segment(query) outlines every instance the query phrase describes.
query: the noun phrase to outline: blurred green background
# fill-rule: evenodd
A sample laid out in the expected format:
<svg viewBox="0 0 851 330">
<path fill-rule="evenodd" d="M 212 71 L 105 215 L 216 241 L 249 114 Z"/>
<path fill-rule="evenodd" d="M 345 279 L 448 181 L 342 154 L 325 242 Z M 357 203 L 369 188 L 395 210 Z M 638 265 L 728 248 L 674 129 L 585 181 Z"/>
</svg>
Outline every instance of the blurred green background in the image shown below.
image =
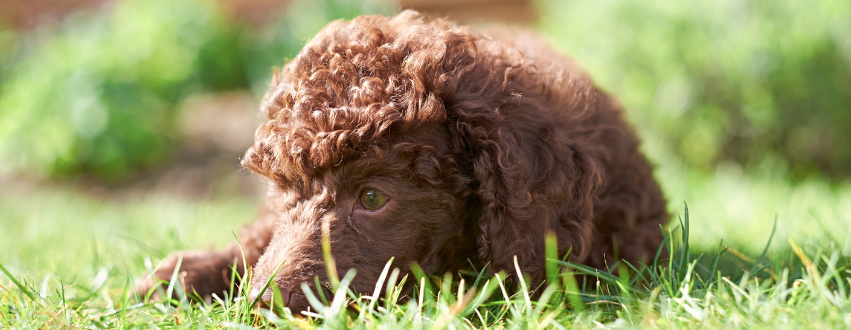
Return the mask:
<svg viewBox="0 0 851 330">
<path fill-rule="evenodd" d="M 82 4 L 41 15 L 12 10 L 27 4 L 9 0 L 0 4 L 0 48 L 0 200 L 1 250 L 22 252 L 3 261 L 32 268 L 54 269 L 72 250 L 43 245 L 45 241 L 85 244 L 87 237 L 105 237 L 137 260 L 151 253 L 159 258 L 173 249 L 227 241 L 232 235 L 225 229 L 211 235 L 215 222 L 235 228 L 252 218 L 261 189 L 238 164 L 259 120 L 257 102 L 265 91 L 274 66 L 282 66 L 317 31 L 329 21 L 365 13 L 393 14 L 401 7 L 418 8 L 481 25 L 506 22 L 538 30 L 559 49 L 575 57 L 607 91 L 620 98 L 644 140 L 644 150 L 655 165 L 674 214 L 681 214 L 683 201 L 690 203 L 696 248 L 716 248 L 720 239 L 742 251 L 757 251 L 764 245 L 776 215 L 780 237 L 792 236 L 813 244 L 837 244 L 847 249 L 851 225 L 851 1 L 737 0 L 693 1 L 659 0 L 564 1 L 550 0 L 387 1 L 297 0 L 293 1 L 159 0 L 76 1 Z M 150 249 L 162 245 L 163 237 L 171 237 L 169 248 Z"/>
<path fill-rule="evenodd" d="M 336 1 L 317 2 L 305 1 L 290 4 L 280 11 L 280 17 L 261 26 L 249 26 L 244 22 L 228 18 L 220 2 L 197 0 L 149 0 L 112 1 L 99 8 L 70 13 L 61 20 L 47 23 L 25 31 L 4 30 L 0 95 L 0 154 L 5 172 L 23 172 L 41 177 L 62 178 L 86 175 L 107 181 L 126 181 L 142 170 L 157 167 L 175 157 L 186 135 L 180 122 L 184 109 L 180 107 L 195 94 L 246 91 L 258 99 L 264 92 L 274 66 L 280 66 L 297 52 L 310 35 L 332 19 L 353 17 L 361 12 L 380 12 L 383 4 L 365 4 Z M 185 120 L 204 122 L 217 119 L 201 116 Z M 246 116 L 252 116 L 255 109 L 243 109 Z"/>
<path fill-rule="evenodd" d="M 723 1 L 565 1 L 543 0 L 526 4 L 540 13 L 529 24 L 550 38 L 556 46 L 577 58 L 602 86 L 622 99 L 653 152 L 671 154 L 664 161 L 678 161 L 698 171 L 712 171 L 721 163 L 731 163 L 749 170 L 769 162 L 793 181 L 815 176 L 839 182 L 848 179 L 851 169 L 851 2 L 839 0 L 805 2 L 789 0 Z M 330 20 L 365 13 L 393 14 L 398 5 L 389 2 L 323 1 L 298 1 L 269 7 L 277 11 L 256 23 L 231 17 L 226 1 L 183 0 L 179 1 L 145 1 L 125 0 L 67 13 L 59 19 L 18 30 L 8 22 L 0 34 L 0 148 L 3 171 L 55 178 L 91 175 L 105 181 L 120 181 L 172 160 L 185 137 L 180 124 L 184 102 L 196 94 L 247 90 L 255 99 L 262 96 L 272 69 L 292 57 L 309 37 Z"/>
<path fill-rule="evenodd" d="M 782 168 L 790 178 L 801 179 L 810 176 L 822 176 L 836 180 L 846 180 L 851 174 L 851 22 L 851 2 L 840 0 L 797 1 L 793 0 L 647 1 L 548 1 L 541 4 L 547 8 L 539 26 L 556 44 L 578 57 L 598 81 L 621 98 L 648 141 L 693 168 L 704 171 L 711 170 L 723 162 L 730 162 L 748 169 L 757 168 L 767 161 Z"/>
</svg>

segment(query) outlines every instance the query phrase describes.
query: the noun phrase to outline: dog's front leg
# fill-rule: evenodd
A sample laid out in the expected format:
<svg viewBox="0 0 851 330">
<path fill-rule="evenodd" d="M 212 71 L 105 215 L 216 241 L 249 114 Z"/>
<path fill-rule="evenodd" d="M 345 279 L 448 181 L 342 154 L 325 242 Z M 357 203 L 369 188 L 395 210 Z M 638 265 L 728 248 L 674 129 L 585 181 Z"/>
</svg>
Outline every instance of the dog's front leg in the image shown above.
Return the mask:
<svg viewBox="0 0 851 330">
<path fill-rule="evenodd" d="M 208 298 L 214 293 L 220 297 L 224 297 L 224 292 L 229 292 L 231 285 L 236 289 L 239 284 L 240 279 L 245 273 L 245 263 L 251 267 L 256 263 L 268 245 L 273 233 L 273 228 L 275 221 L 274 213 L 267 210 L 254 222 L 242 228 L 238 236 L 241 244 L 233 243 L 220 250 L 210 250 L 182 251 L 173 253 L 166 258 L 153 274 L 146 274 L 136 283 L 136 290 L 140 297 L 145 298 L 150 292 L 152 300 L 160 300 L 160 290 L 155 290 L 156 285 L 163 288 L 163 293 L 180 260 L 179 268 L 177 272 L 177 279 L 186 292 L 192 297 L 199 296 L 204 299 Z M 233 276 L 233 268 L 235 264 L 239 276 Z M 176 298 L 176 291 L 172 291 L 172 296 Z M 237 283 L 230 283 L 232 278 Z"/>
</svg>

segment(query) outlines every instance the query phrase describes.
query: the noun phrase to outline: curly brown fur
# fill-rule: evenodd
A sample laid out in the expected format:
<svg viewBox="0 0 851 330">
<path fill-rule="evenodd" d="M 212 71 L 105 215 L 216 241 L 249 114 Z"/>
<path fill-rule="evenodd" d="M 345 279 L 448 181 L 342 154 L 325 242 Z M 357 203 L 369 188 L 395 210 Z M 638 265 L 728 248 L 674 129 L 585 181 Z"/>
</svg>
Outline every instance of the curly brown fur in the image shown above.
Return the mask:
<svg viewBox="0 0 851 330">
<path fill-rule="evenodd" d="M 370 16 L 329 23 L 274 79 L 261 107 L 269 120 L 257 130 L 255 145 L 247 151 L 242 166 L 269 180 L 268 204 L 272 211 L 241 234 L 249 265 L 253 265 L 253 296 L 261 295 L 260 290 L 278 266 L 282 265 L 274 279 L 293 311 L 308 308 L 299 284 L 327 280 L 321 254 L 321 222 L 329 221 L 331 246 L 339 271 L 358 269 L 353 286 L 362 293 L 372 289 L 385 263 L 393 256 L 395 266 L 406 272 L 414 261 L 429 273 L 456 271 L 472 263 L 514 273 L 513 258 L 517 256 L 521 271 L 537 283 L 544 281 L 544 235 L 555 231 L 561 255 L 570 250 L 570 260 L 601 268 L 611 263 L 615 241 L 621 257 L 634 263 L 652 256 L 662 239 L 659 227 L 668 221 L 664 199 L 633 131 L 625 121 L 619 104 L 600 90 L 571 60 L 554 52 L 544 42 L 528 34 L 501 31 L 491 35 L 408 11 L 391 18 Z M 184 284 L 203 296 L 224 291 L 223 269 L 236 260 L 242 266 L 238 248 L 234 245 L 222 251 L 196 252 L 183 257 Z M 367 188 L 389 196 L 389 201 L 381 210 L 371 211 L 360 205 L 359 198 Z M 177 255 L 173 255 L 155 275 L 159 278 L 170 278 Z M 139 283 L 141 291 L 151 288 L 151 279 Z M 268 302 L 270 290 L 260 296 Z"/>
</svg>

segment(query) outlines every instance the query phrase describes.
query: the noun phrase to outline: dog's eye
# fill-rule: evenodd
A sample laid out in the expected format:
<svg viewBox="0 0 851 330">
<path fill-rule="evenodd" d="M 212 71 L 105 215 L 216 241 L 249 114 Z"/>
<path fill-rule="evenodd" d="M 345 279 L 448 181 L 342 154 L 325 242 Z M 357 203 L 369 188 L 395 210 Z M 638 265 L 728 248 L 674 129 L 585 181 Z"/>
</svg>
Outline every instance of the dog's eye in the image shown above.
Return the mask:
<svg viewBox="0 0 851 330">
<path fill-rule="evenodd" d="M 361 194 L 360 198 L 360 202 L 361 206 L 365 209 L 374 211 L 380 209 L 386 205 L 389 199 L 390 198 L 374 190 L 366 190 Z"/>
</svg>

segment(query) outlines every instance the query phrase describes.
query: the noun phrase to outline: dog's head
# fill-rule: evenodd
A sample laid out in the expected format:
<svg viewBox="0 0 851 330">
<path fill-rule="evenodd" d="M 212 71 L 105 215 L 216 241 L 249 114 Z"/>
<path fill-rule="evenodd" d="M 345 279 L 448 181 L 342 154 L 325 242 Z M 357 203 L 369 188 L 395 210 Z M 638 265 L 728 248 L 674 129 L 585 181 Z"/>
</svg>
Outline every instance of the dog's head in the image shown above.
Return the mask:
<svg viewBox="0 0 851 330">
<path fill-rule="evenodd" d="M 300 283 L 314 283 L 314 277 L 327 281 L 322 255 L 322 223 L 329 223 L 331 250 L 340 273 L 355 267 L 358 273 L 352 285 L 360 292 L 371 292 L 385 264 L 392 258 L 404 275 L 415 262 L 428 274 L 460 269 L 472 263 L 487 264 L 498 270 L 513 270 L 513 256 L 518 255 L 522 269 L 540 277 L 543 266 L 543 237 L 546 230 L 558 231 L 559 245 L 581 259 L 590 242 L 591 195 L 597 178 L 594 164 L 566 144 L 553 142 L 562 137 L 542 107 L 549 98 L 547 88 L 534 80 L 534 68 L 526 67 L 522 54 L 494 40 L 441 20 L 428 20 L 411 11 L 393 17 L 360 17 L 350 22 L 335 21 L 322 30 L 275 78 L 261 108 L 269 120 L 257 130 L 256 142 L 243 159 L 244 167 L 270 180 L 268 202 L 279 217 L 272 241 L 254 268 L 253 286 L 256 295 L 279 266 L 274 282 L 293 311 L 308 308 Z M 270 300 L 272 291 L 266 291 L 263 300 Z"/>
</svg>

